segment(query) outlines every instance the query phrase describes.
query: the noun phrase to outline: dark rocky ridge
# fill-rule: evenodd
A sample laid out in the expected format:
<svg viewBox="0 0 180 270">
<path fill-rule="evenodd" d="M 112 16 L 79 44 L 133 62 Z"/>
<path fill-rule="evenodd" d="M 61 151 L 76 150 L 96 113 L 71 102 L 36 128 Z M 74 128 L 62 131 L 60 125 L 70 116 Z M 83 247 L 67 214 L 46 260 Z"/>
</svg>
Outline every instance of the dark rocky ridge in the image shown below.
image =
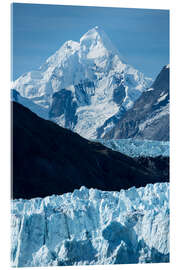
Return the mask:
<svg viewBox="0 0 180 270">
<path fill-rule="evenodd" d="M 111 130 L 104 135 L 104 139 L 125 139 L 129 138 L 140 139 L 147 139 L 154 140 L 169 141 L 169 115 L 166 111 L 169 105 L 169 67 L 165 66 L 161 71 L 152 85 L 150 89 L 142 93 L 138 100 L 136 101 L 131 109 L 127 111 Z M 140 128 L 143 126 L 144 124 L 144 128 Z M 164 99 L 162 98 L 164 95 Z"/>
<path fill-rule="evenodd" d="M 165 179 L 163 180 L 169 182 L 169 157 L 162 156 L 152 157 L 147 157 L 141 156 L 139 157 L 135 157 L 134 160 L 136 160 L 139 164 L 139 165 L 143 166 L 148 169 L 153 171 L 155 174 L 160 175 L 161 179 Z"/>
<path fill-rule="evenodd" d="M 13 101 L 13 121 L 12 125 L 13 133 L 12 139 L 13 145 L 12 151 L 13 167 L 12 174 L 13 178 L 12 187 L 12 198 L 24 198 L 29 199 L 35 197 L 43 197 L 54 194 L 61 194 L 72 191 L 79 188 L 83 185 L 89 188 L 97 188 L 103 190 L 115 190 L 126 189 L 135 186 L 137 187 L 144 186 L 148 183 L 167 181 L 167 179 L 162 178 L 161 172 L 155 171 L 153 169 L 146 167 L 140 162 L 120 153 L 113 151 L 98 143 L 91 142 L 70 131 L 61 127 L 50 121 L 42 119 L 25 107 Z"/>
<path fill-rule="evenodd" d="M 77 107 L 77 103 L 74 101 L 73 100 L 73 96 L 71 91 L 65 89 L 61 89 L 61 90 L 53 94 L 53 99 L 52 104 L 50 109 L 49 114 L 50 119 L 56 117 L 60 117 L 58 116 L 64 115 L 65 125 L 66 128 L 73 129 L 77 122 L 77 116 L 75 115 Z"/>
<path fill-rule="evenodd" d="M 78 119 L 76 113 L 78 106 L 83 106 L 90 105 L 91 103 L 91 98 L 94 94 L 95 90 L 95 87 L 94 82 L 87 79 L 83 80 L 78 83 L 80 84 L 74 85 L 75 91 L 73 94 L 71 90 L 65 89 L 61 89 L 57 92 L 54 93 L 52 97 L 52 104 L 50 105 L 49 112 L 49 119 L 55 122 L 57 117 L 62 116 L 64 119 L 63 127 L 73 130 L 77 123 Z"/>
</svg>

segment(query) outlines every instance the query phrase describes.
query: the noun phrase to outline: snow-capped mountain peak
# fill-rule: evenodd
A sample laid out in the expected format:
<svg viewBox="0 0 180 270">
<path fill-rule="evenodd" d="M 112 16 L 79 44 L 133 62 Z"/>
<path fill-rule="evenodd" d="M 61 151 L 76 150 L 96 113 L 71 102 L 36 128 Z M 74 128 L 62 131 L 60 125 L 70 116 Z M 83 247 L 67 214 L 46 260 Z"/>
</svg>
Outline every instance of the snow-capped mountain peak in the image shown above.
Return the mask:
<svg viewBox="0 0 180 270">
<path fill-rule="evenodd" d="M 101 27 L 96 26 L 96 27 L 90 30 L 86 33 L 84 34 L 80 40 L 81 49 L 87 52 L 87 58 L 94 58 L 98 57 L 98 58 L 102 56 L 107 55 L 110 53 L 118 54 L 118 52 L 106 34 Z"/>
<path fill-rule="evenodd" d="M 101 137 L 104 132 L 113 127 L 117 118 L 119 119 L 125 111 L 132 107 L 134 102 L 149 85 L 152 82 L 140 72 L 124 62 L 119 53 L 101 27 L 96 26 L 83 35 L 78 43 L 71 40 L 66 42 L 51 56 L 46 61 L 39 69 L 26 73 L 14 82 L 12 88 L 17 90 L 23 97 L 29 98 L 34 102 L 43 107 L 49 110 L 49 118 L 64 127 L 69 128 L 87 138 L 94 138 Z"/>
<path fill-rule="evenodd" d="M 54 53 L 56 54 L 54 54 L 47 59 L 46 62 L 47 63 L 51 65 L 56 66 L 62 63 L 63 59 L 64 59 L 72 55 L 78 51 L 80 46 L 79 43 L 71 40 L 67 41 L 66 41 L 61 48 Z"/>
</svg>

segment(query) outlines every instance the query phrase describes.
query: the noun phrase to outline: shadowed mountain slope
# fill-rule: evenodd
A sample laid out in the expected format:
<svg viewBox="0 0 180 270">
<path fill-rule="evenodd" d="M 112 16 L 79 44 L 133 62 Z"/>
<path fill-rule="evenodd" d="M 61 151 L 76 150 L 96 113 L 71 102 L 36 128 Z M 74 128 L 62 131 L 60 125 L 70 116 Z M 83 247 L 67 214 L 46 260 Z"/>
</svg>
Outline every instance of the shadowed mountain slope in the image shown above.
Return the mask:
<svg viewBox="0 0 180 270">
<path fill-rule="evenodd" d="M 136 100 L 132 108 L 126 112 L 116 125 L 109 132 L 105 134 L 104 139 L 125 139 L 129 138 L 138 139 L 144 139 L 164 141 L 169 141 L 169 65 L 163 67 L 163 68 L 150 88 L 143 92 L 141 96 Z"/>
<path fill-rule="evenodd" d="M 147 168 L 140 162 L 123 154 L 113 151 L 98 143 L 90 142 L 72 131 L 65 129 L 50 121 L 42 119 L 25 107 L 13 101 L 12 112 L 13 110 L 12 121 L 13 137 L 12 135 L 13 148 L 12 158 L 13 171 L 12 198 L 24 198 L 43 197 L 54 194 L 62 194 L 84 186 L 88 188 L 97 188 L 103 190 L 115 190 L 126 189 L 133 186 L 139 187 L 144 186 L 148 183 L 167 181 L 167 179 L 162 178 L 161 174 L 151 168 Z"/>
</svg>

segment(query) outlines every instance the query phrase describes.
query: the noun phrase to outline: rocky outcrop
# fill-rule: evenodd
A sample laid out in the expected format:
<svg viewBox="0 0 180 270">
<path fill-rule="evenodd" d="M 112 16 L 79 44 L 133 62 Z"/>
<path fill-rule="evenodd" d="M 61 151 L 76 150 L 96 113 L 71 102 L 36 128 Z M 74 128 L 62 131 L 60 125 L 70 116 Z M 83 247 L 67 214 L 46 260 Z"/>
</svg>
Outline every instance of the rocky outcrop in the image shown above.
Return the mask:
<svg viewBox="0 0 180 270">
<path fill-rule="evenodd" d="M 61 120 L 62 125 L 66 128 L 73 129 L 77 122 L 76 110 L 77 108 L 77 102 L 73 100 L 73 96 L 71 91 L 65 89 L 61 89 L 61 90 L 55 93 L 52 98 L 52 104 L 50 108 L 49 115 L 49 119 L 54 119 L 55 123 L 57 118 L 59 122 Z M 62 120 L 60 117 L 60 116 L 62 116 Z"/>
<path fill-rule="evenodd" d="M 112 139 L 125 139 L 129 138 L 140 139 L 147 139 L 152 140 L 169 141 L 169 66 L 165 66 L 157 77 L 155 81 L 151 87 L 142 93 L 138 100 L 134 103 L 133 107 L 124 114 L 124 115 L 112 129 L 103 136 L 106 139 L 114 138 Z"/>
</svg>

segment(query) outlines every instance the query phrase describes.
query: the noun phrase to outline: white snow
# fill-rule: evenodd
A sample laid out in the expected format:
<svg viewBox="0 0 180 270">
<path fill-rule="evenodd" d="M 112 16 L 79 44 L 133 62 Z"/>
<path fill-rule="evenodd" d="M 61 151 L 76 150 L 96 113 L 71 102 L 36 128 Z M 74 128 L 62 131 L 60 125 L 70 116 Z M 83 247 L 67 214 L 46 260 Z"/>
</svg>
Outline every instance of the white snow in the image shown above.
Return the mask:
<svg viewBox="0 0 180 270">
<path fill-rule="evenodd" d="M 87 79 L 95 84 L 95 92 L 92 96 L 87 93 L 90 101 L 89 106 L 86 113 L 84 107 L 86 104 L 77 102 L 79 107 L 76 114 L 78 118 L 77 124 L 73 130 L 77 132 L 81 135 L 90 138 L 97 138 L 96 129 L 102 125 L 110 117 L 114 115 L 118 112 L 119 106 L 113 100 L 113 90 L 119 86 L 119 82 L 115 81 L 123 78 L 123 83 L 126 90 L 126 96 L 122 105 L 126 110 L 132 107 L 135 101 L 140 95 L 152 82 L 151 78 L 147 78 L 140 72 L 124 62 L 119 53 L 103 30 L 99 27 L 95 27 L 87 32 L 81 37 L 80 42 L 68 41 L 54 54 L 48 58 L 44 64 L 37 70 L 32 71 L 25 74 L 20 77 L 12 84 L 12 88 L 16 89 L 24 97 L 33 99 L 34 102 L 43 107 L 46 105 L 47 109 L 47 100 L 50 100 L 49 105 L 50 106 L 53 93 L 57 92 L 64 88 L 73 92 L 73 100 L 76 100 L 75 91 L 75 86 Z M 62 121 L 55 120 L 61 125 Z"/>
<path fill-rule="evenodd" d="M 110 192 L 93 189 L 88 189 L 84 187 L 71 193 L 67 193 L 60 196 L 54 195 L 43 199 L 39 198 L 28 200 L 19 199 L 12 201 L 11 250 L 11 263 L 12 267 L 37 266 L 72 265 L 137 263 L 156 262 L 167 262 L 169 259 L 169 183 L 157 183 L 153 185 L 149 184 L 145 187 L 137 188 L 133 187 L 128 190 L 121 190 L 118 192 Z"/>
<path fill-rule="evenodd" d="M 153 91 L 155 89 L 153 88 L 148 88 L 146 91 L 146 92 Z"/>
<path fill-rule="evenodd" d="M 168 93 L 163 94 L 165 95 L 160 96 L 159 100 L 158 98 L 156 105 L 157 104 L 161 102 L 166 99 L 166 98 L 168 95 Z"/>
</svg>

